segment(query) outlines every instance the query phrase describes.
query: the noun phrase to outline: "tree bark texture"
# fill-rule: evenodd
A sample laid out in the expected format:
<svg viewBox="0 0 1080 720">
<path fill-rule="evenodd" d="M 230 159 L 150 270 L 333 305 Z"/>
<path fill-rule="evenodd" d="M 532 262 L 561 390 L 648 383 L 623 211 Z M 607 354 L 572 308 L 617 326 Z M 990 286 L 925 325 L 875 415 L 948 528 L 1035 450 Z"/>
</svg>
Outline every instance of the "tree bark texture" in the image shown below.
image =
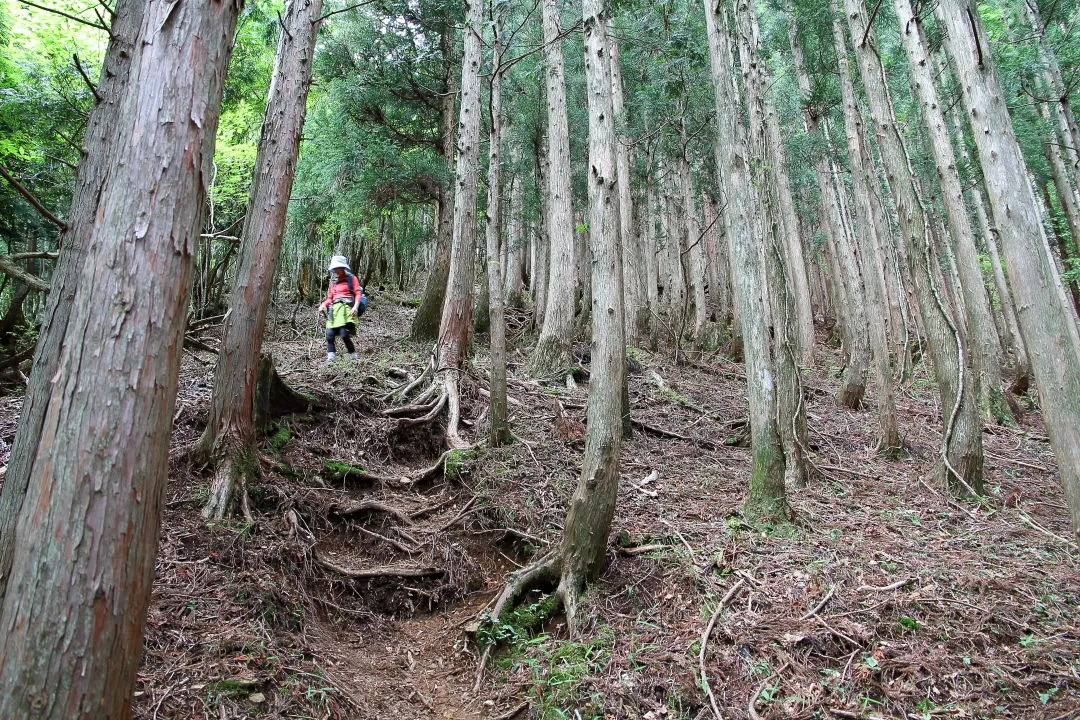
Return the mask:
<svg viewBox="0 0 1080 720">
<path fill-rule="evenodd" d="M 112 34 L 97 87 L 98 100 L 89 115 L 65 230 L 61 237 L 59 254 L 52 275 L 35 353 L 3 488 L 0 492 L 0 601 L 4 596 L 14 549 L 14 532 L 26 493 L 31 468 L 38 449 L 52 380 L 59 366 L 70 320 L 70 313 L 81 273 L 117 132 L 121 106 L 128 83 L 134 44 L 148 0 L 119 0 L 115 8 L 116 18 L 111 27 Z"/>
<path fill-rule="evenodd" d="M 770 173 L 775 173 L 780 230 L 785 248 L 785 265 L 791 285 L 795 317 L 795 338 L 799 363 L 807 368 L 813 366 L 815 336 L 807 270 L 802 235 L 795 209 L 787 163 L 787 155 L 782 136 L 775 101 L 771 92 L 764 92 L 764 122 L 768 154 L 767 161 Z"/>
<path fill-rule="evenodd" d="M 975 141 L 1016 304 L 1020 331 L 1026 346 L 1041 399 L 1045 426 L 1057 459 L 1075 535 L 1080 538 L 1080 337 L 1055 269 L 1047 253 L 1033 193 L 1025 178 L 1025 165 L 995 71 L 987 39 L 976 4 L 965 0 L 940 0 L 936 11 L 946 30 L 945 48 L 959 77 L 964 105 Z"/>
<path fill-rule="evenodd" d="M 575 615 L 574 601 L 583 583 L 596 577 L 600 572 L 617 498 L 619 457 L 622 429 L 622 392 L 625 369 L 622 264 L 620 245 L 615 122 L 610 75 L 606 16 L 602 0 L 583 0 L 586 86 L 589 116 L 589 234 L 593 260 L 593 333 L 586 442 L 579 481 L 567 511 L 560 551 L 562 559 L 560 585 L 570 619 Z"/>
<path fill-rule="evenodd" d="M 430 268 L 421 302 L 413 319 L 410 332 L 413 340 L 435 340 L 438 336 L 450 269 L 450 260 L 454 235 L 455 199 L 456 187 L 447 188 L 440 186 L 438 192 L 438 215 L 435 256 Z M 452 28 L 447 24 L 440 36 L 440 49 L 443 56 L 446 76 L 444 93 L 440 99 L 440 154 L 448 167 L 454 163 L 456 138 L 456 102 L 457 88 L 453 73 L 452 42 Z"/>
<path fill-rule="evenodd" d="M 549 256 L 548 287 L 540 335 L 531 360 L 530 372 L 536 377 L 565 371 L 570 364 L 570 351 L 573 329 L 576 270 L 575 263 L 569 140 L 566 99 L 566 86 L 562 43 L 560 39 L 559 4 L 554 0 L 542 0 L 542 15 L 547 103 L 548 152 L 547 183 L 547 228 L 549 240 Z"/>
<path fill-rule="evenodd" d="M 118 102 L 118 128 L 80 273 L 60 363 L 40 401 L 46 409 L 23 508 L 15 530 L 13 562 L 0 617 L 0 718 L 127 718 L 141 652 L 142 634 L 152 581 L 192 267 L 209 179 L 223 82 L 240 2 L 178 3 L 152 0 L 146 6 L 133 51 L 128 89 Z"/>
<path fill-rule="evenodd" d="M 876 378 L 881 392 L 879 403 L 880 446 L 888 454 L 899 446 L 899 434 L 892 388 L 892 378 L 885 327 L 879 322 L 871 322 L 871 318 L 887 318 L 881 266 L 871 251 L 877 245 L 876 235 L 888 229 L 875 226 L 870 194 L 871 175 L 868 171 L 864 146 L 866 140 L 860 109 L 857 103 L 848 62 L 847 48 L 839 10 L 833 5 L 833 35 L 839 70 L 849 162 L 851 166 L 855 229 L 849 233 L 842 201 L 847 190 L 838 179 L 831 194 L 837 201 L 839 226 L 835 235 L 838 261 L 847 299 L 844 307 L 852 310 L 851 314 L 838 310 L 837 314 L 846 332 L 858 334 L 865 338 L 851 341 L 843 383 L 838 394 L 838 401 L 848 407 L 860 407 L 865 389 L 865 363 L 869 361 L 872 347 Z M 823 158 L 820 162 L 834 170 L 832 163 Z"/>
<path fill-rule="evenodd" d="M 502 183 L 501 150 L 503 131 L 502 91 L 503 71 L 501 67 L 505 47 L 504 24 L 506 5 L 498 4 L 491 8 L 493 35 L 492 73 L 489 92 L 491 120 L 491 130 L 489 138 L 488 186 L 486 236 L 487 260 L 487 275 L 489 291 L 489 322 L 491 367 L 490 387 L 491 431 L 490 439 L 492 447 L 500 447 L 509 440 L 510 434 L 507 416 L 507 384 L 506 329 L 503 296 L 503 268 L 500 258 L 500 239 L 502 224 L 501 197 Z"/>
<path fill-rule="evenodd" d="M 894 0 L 901 30 L 901 40 L 906 52 L 915 93 L 920 102 L 924 124 L 928 131 L 930 144 L 935 163 L 958 275 L 971 350 L 973 354 L 971 368 L 978 376 L 979 402 L 983 418 L 999 422 L 1010 421 L 1012 417 L 1000 385 L 1000 346 L 978 260 L 974 234 L 963 196 L 963 192 L 949 131 L 935 84 L 932 64 L 922 25 L 914 13 L 911 0 Z"/>
<path fill-rule="evenodd" d="M 625 302 L 626 335 L 629 343 L 642 344 L 649 334 L 649 306 L 647 294 L 646 265 L 641 241 L 633 220 L 635 210 L 632 198 L 630 179 L 629 139 L 622 134 L 616 141 L 616 164 L 618 179 L 619 215 L 620 233 L 624 262 L 624 281 L 627 291 Z M 625 104 L 618 44 L 609 35 L 611 57 L 610 61 L 613 109 L 617 125 L 625 122 Z"/>
<path fill-rule="evenodd" d="M 935 281 L 931 257 L 931 229 L 889 99 L 873 31 L 868 26 L 868 15 L 862 0 L 845 0 L 850 30 L 887 178 L 896 203 L 935 372 L 941 394 L 943 419 L 942 478 L 955 493 L 966 495 L 982 494 L 983 485 L 983 456 L 978 401 L 978 380 L 971 371 L 971 354 L 958 324 L 948 312 L 943 291 Z"/>
<path fill-rule="evenodd" d="M 255 439 L 255 401 L 257 372 L 276 267 L 278 263 L 304 123 L 322 0 L 289 0 L 283 10 L 275 62 L 257 154 L 247 213 L 241 235 L 237 271 L 221 342 L 207 424 L 199 443 L 198 455 L 220 467 L 211 484 L 209 497 L 203 516 L 218 520 L 230 513 L 236 493 L 236 461 L 228 456 L 253 452 Z"/>
<path fill-rule="evenodd" d="M 776 369 L 777 424 L 785 459 L 785 481 L 795 487 L 806 486 L 809 468 L 806 416 L 799 366 L 801 333 L 796 273 L 802 273 L 805 284 L 805 269 L 795 265 L 803 259 L 801 252 L 794 254 L 791 243 L 789 222 L 795 222 L 793 207 L 791 217 L 786 218 L 783 196 L 786 189 L 790 201 L 790 187 L 783 187 L 788 181 L 787 174 L 774 162 L 784 157 L 782 152 L 769 146 L 773 141 L 780 142 L 779 134 L 770 132 L 767 116 L 770 111 L 767 95 L 771 82 L 765 62 L 757 13 L 753 2 L 747 1 L 736 4 L 741 53 L 741 64 L 747 101 L 749 134 L 756 181 L 762 202 L 764 269 L 771 309 L 771 333 L 774 345 L 774 362 Z"/>
<path fill-rule="evenodd" d="M 786 518 L 785 461 L 778 425 L 775 350 L 769 329 L 771 307 L 767 293 L 762 245 L 762 229 L 755 211 L 760 205 L 750 169 L 745 127 L 739 113 L 739 96 L 732 70 L 734 64 L 729 35 L 727 13 L 722 0 L 704 0 L 718 127 L 715 147 L 721 187 L 724 197 L 724 218 L 729 246 L 734 300 L 740 317 L 749 398 L 753 461 L 747 510 L 751 517 Z"/>
</svg>

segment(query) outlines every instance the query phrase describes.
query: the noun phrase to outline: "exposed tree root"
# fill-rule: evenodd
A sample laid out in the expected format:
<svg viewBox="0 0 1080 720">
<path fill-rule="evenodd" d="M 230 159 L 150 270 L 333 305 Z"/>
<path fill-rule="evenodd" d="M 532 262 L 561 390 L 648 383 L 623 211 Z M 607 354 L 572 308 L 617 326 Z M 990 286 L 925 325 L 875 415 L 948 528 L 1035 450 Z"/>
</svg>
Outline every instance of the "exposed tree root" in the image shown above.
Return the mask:
<svg viewBox="0 0 1080 720">
<path fill-rule="evenodd" d="M 215 472 L 211 482 L 207 501 L 202 510 L 202 516 L 208 520 L 221 520 L 231 515 L 238 499 L 244 520 L 254 522 L 247 490 L 248 479 L 254 475 L 254 469 L 249 452 L 234 448 L 222 451 L 215 465 Z"/>
<path fill-rule="evenodd" d="M 445 573 L 443 569 L 431 567 L 401 566 L 385 566 L 363 569 L 347 568 L 323 557 L 320 553 L 314 551 L 313 556 L 316 563 L 327 569 L 347 577 L 361 579 L 387 577 L 425 577 L 441 575 Z"/>
<path fill-rule="evenodd" d="M 332 506 L 330 511 L 335 514 L 343 517 L 360 513 L 365 511 L 372 510 L 383 512 L 406 524 L 412 523 L 408 516 L 402 511 L 387 504 L 376 501 L 367 500 L 359 502 L 341 505 L 342 504 Z"/>
<path fill-rule="evenodd" d="M 551 583 L 557 573 L 561 571 L 563 557 L 558 549 L 547 554 L 535 562 L 510 574 L 507 583 L 486 620 L 489 627 L 497 627 L 504 609 L 521 595 L 531 589 Z M 478 690 L 486 667 L 496 643 L 492 642 L 486 646 L 478 664 L 474 689 Z M 552 597 L 557 603 L 565 600 L 556 594 Z"/>
<path fill-rule="evenodd" d="M 399 428 L 414 427 L 434 422 L 446 408 L 448 416 L 446 435 L 446 444 L 451 449 L 463 449 L 472 446 L 460 435 L 461 415 L 461 406 L 459 385 L 460 369 L 453 367 L 438 367 L 438 346 L 432 352 L 427 366 L 420 376 L 382 396 L 382 400 L 403 402 L 427 382 L 427 387 L 410 404 L 386 409 L 381 413 L 386 417 L 399 418 Z"/>
</svg>

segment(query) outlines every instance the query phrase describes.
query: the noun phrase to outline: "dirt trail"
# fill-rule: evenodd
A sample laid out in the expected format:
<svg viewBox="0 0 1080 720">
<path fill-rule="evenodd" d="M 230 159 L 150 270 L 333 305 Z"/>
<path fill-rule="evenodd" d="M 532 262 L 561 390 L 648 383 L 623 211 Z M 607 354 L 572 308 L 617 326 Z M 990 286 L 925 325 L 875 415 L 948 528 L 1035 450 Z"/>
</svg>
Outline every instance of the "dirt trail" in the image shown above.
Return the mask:
<svg viewBox="0 0 1080 720">
<path fill-rule="evenodd" d="M 372 720 L 424 719 L 447 720 L 475 720 L 484 710 L 498 714 L 511 708 L 484 704 L 489 698 L 473 694 L 475 663 L 466 629 L 488 602 L 485 594 L 477 598 L 441 612 L 377 623 L 374 627 L 359 629 L 338 628 L 332 624 L 324 625 L 320 630 L 321 641 L 342 666 L 335 673 L 360 707 L 365 708 Z"/>
<path fill-rule="evenodd" d="M 360 329 L 361 361 L 321 367 L 324 349 L 308 311 L 273 319 L 268 344 L 287 383 L 323 401 L 312 415 L 282 418 L 260 450 L 260 482 L 250 489 L 258 523 L 205 526 L 198 513 L 207 482 L 200 469 L 173 462 L 135 712 L 140 720 L 291 718 L 407 720 L 491 720 L 519 707 L 518 719 L 597 718 L 687 720 L 709 714 L 697 664 L 701 633 L 719 598 L 742 579 L 741 592 L 718 618 L 706 650 L 706 672 L 725 718 L 1075 718 L 1080 696 L 1080 558 L 1064 544 L 1069 522 L 1046 433 L 1031 399 L 1021 426 L 985 428 L 988 498 L 981 504 L 957 503 L 932 481 L 940 430 L 935 388 L 924 365 L 897 395 L 907 456 L 885 461 L 873 452 L 875 407 L 850 412 L 834 404 L 839 356 L 822 345 L 806 388 L 811 447 L 820 473 L 807 488 L 789 489 L 794 515 L 790 526 L 757 529 L 740 516 L 749 472 L 749 453 L 738 441 L 747 412 L 742 367 L 715 355 L 675 364 L 666 356 L 634 351 L 629 391 L 637 431 L 622 451 L 620 494 L 606 569 L 583 601 L 582 616 L 593 618 L 580 642 L 568 642 L 558 620 L 513 634 L 474 695 L 475 648 L 466 630 L 517 563 L 556 539 L 580 464 L 586 390 L 538 384 L 523 375 L 528 349 L 514 348 L 510 357 L 511 424 L 518 441 L 422 483 L 397 482 L 440 457 L 438 427 L 401 431 L 380 398 L 408 372 L 419 374 L 430 349 L 403 341 L 411 310 L 377 298 Z M 183 367 L 173 443 L 181 448 L 201 431 L 212 381 L 210 363 L 187 356 Z M 485 356 L 463 378 L 464 413 L 472 437 L 483 438 Z M 349 570 L 406 566 L 439 571 L 427 577 L 353 578 L 326 568 L 326 558 Z M 10 442 L 20 402 L 14 397 L 0 405 L 0 437 Z M 397 509 L 346 511 L 342 508 L 372 500 Z M 622 552 L 615 544 L 659 547 L 641 555 Z M 374 483 L 349 473 L 348 467 L 391 479 Z"/>
</svg>

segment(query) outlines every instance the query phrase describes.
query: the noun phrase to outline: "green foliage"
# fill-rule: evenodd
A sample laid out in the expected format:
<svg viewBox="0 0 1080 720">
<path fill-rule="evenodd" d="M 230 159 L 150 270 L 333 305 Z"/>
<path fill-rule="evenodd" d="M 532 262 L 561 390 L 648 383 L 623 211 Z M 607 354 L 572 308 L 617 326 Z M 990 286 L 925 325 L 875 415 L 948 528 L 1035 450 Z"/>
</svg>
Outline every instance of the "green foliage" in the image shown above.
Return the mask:
<svg viewBox="0 0 1080 720">
<path fill-rule="evenodd" d="M 334 476 L 343 477 L 352 474 L 360 474 L 364 473 L 363 468 L 338 461 L 332 460 L 324 462 L 324 469 Z"/>
<path fill-rule="evenodd" d="M 483 451 L 477 447 L 464 449 L 455 449 L 448 452 L 444 462 L 444 472 L 446 479 L 459 481 L 471 473 L 473 467 L 480 459 Z"/>
<path fill-rule="evenodd" d="M 277 427 L 273 433 L 267 437 L 268 444 L 274 449 L 279 451 L 288 443 L 291 438 L 291 432 L 288 426 L 283 424 Z"/>
</svg>

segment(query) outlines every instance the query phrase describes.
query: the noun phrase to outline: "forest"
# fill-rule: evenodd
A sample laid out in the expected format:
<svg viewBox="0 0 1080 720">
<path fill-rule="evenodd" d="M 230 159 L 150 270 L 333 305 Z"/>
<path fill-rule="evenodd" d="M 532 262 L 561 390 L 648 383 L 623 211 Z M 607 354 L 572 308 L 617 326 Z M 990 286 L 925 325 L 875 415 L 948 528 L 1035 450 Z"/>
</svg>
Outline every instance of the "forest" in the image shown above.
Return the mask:
<svg viewBox="0 0 1080 720">
<path fill-rule="evenodd" d="M 489 720 L 1080 719 L 1080 123 L 1080 2 L 1048 0 L 0 0 L 0 720 L 483 719 Z"/>
</svg>

